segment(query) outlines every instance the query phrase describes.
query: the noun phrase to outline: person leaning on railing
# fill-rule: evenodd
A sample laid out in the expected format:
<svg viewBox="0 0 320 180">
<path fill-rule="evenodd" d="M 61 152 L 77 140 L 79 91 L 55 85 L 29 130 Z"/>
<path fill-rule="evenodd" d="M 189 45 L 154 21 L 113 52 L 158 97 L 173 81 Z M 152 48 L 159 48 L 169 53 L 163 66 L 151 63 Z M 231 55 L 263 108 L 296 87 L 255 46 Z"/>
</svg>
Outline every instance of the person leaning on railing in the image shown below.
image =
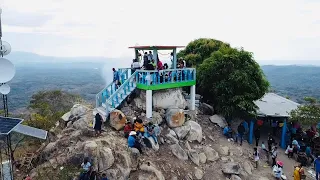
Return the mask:
<svg viewBox="0 0 320 180">
<path fill-rule="evenodd" d="M 131 65 L 131 74 L 132 74 L 138 69 L 140 69 L 140 64 L 137 59 L 133 59 L 133 63 Z"/>
</svg>

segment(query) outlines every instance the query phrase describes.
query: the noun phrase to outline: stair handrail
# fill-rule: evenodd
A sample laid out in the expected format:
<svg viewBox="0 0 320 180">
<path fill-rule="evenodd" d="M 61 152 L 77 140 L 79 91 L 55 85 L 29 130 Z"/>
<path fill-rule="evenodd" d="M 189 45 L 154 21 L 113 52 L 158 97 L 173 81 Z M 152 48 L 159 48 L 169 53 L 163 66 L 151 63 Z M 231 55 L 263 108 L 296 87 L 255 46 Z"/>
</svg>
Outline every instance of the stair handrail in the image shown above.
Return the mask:
<svg viewBox="0 0 320 180">
<path fill-rule="evenodd" d="M 112 101 L 114 97 L 118 95 L 119 91 L 123 89 L 134 77 L 135 79 L 135 77 L 137 73 L 137 71 L 135 72 L 124 82 L 123 82 L 119 88 L 105 101 L 109 102 L 111 99 L 111 103 L 113 103 Z M 108 108 L 109 106 L 108 102 L 107 104 L 106 102 L 107 106 Z"/>
<path fill-rule="evenodd" d="M 114 83 L 113 81 L 111 82 L 106 86 L 105 87 L 105 88 L 100 91 L 100 92 L 96 94 L 96 107 L 99 107 L 99 99 L 100 97 L 98 96 L 102 96 L 100 95 L 110 87 L 112 88 L 112 86 Z M 126 73 L 128 72 L 129 68 L 120 68 L 122 69 L 126 69 L 123 71 L 121 70 L 121 74 L 119 76 L 121 77 Z"/>
</svg>

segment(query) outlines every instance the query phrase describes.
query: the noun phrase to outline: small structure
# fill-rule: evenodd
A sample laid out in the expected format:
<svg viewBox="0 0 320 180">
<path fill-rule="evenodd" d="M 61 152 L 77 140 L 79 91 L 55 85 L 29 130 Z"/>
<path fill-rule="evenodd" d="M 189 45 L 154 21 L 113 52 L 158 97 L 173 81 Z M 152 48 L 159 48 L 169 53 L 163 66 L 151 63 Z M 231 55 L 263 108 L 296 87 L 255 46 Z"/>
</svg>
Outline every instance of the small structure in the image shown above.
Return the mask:
<svg viewBox="0 0 320 180">
<path fill-rule="evenodd" d="M 139 59 L 140 55 L 139 51 L 150 51 L 154 53 L 152 55 L 156 65 L 158 60 L 158 51 L 163 50 L 172 50 L 172 64 L 171 69 L 156 70 L 137 70 L 133 73 L 131 73 L 131 68 L 125 68 L 119 69 L 120 77 L 121 82 L 122 82 L 121 86 L 117 89 L 114 88 L 114 82 L 111 83 L 96 95 L 96 110 L 107 117 L 111 111 L 118 107 L 124 100 L 128 96 L 137 88 L 138 89 L 146 91 L 146 118 L 152 118 L 152 92 L 158 90 L 175 88 L 186 87 L 186 86 L 190 87 L 191 101 L 191 105 L 190 109 L 193 110 L 195 109 L 195 96 L 196 74 L 196 68 L 177 68 L 177 48 L 181 48 L 184 46 L 134 46 L 132 47 L 128 47 L 134 49 L 135 55 L 135 59 Z"/>
<path fill-rule="evenodd" d="M 290 112 L 293 110 L 297 109 L 300 105 L 300 104 L 285 98 L 274 93 L 266 93 L 262 99 L 255 101 L 255 103 L 258 107 L 258 116 L 261 117 L 270 118 L 268 119 L 277 118 L 281 118 L 283 121 L 282 131 L 281 138 L 281 146 L 282 148 L 286 148 L 286 143 L 285 139 L 287 127 L 287 121 L 290 116 Z M 255 121 L 251 119 L 250 124 L 249 143 L 252 143 L 253 137 L 253 133 L 254 125 Z"/>
</svg>

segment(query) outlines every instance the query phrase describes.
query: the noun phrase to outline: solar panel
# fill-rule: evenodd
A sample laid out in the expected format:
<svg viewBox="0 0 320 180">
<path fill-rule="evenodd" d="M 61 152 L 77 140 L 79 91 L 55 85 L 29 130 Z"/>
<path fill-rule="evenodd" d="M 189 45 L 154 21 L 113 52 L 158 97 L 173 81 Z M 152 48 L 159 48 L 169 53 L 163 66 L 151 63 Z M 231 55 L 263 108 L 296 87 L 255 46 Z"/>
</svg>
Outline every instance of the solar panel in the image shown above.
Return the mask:
<svg viewBox="0 0 320 180">
<path fill-rule="evenodd" d="M 6 135 L 10 134 L 11 131 L 19 124 L 24 120 L 21 119 L 5 117 L 0 116 L 0 134 Z"/>
<path fill-rule="evenodd" d="M 30 136 L 45 140 L 47 137 L 47 131 L 40 129 L 39 129 L 32 127 L 20 124 L 19 124 L 12 130 L 14 131 L 18 133 L 19 133 Z"/>
</svg>

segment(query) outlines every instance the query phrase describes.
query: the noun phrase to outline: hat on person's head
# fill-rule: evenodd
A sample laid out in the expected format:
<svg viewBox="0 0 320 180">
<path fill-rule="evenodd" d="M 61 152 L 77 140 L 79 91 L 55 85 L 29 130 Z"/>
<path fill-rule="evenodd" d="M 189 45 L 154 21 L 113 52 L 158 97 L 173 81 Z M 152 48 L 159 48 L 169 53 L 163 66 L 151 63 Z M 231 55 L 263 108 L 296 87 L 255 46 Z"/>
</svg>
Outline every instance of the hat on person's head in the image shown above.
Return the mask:
<svg viewBox="0 0 320 180">
<path fill-rule="evenodd" d="M 138 134 L 134 131 L 131 131 L 129 135 L 129 136 Z"/>
<path fill-rule="evenodd" d="M 282 167 L 283 167 L 283 162 L 281 161 L 277 161 L 277 165 L 278 165 Z"/>
</svg>

